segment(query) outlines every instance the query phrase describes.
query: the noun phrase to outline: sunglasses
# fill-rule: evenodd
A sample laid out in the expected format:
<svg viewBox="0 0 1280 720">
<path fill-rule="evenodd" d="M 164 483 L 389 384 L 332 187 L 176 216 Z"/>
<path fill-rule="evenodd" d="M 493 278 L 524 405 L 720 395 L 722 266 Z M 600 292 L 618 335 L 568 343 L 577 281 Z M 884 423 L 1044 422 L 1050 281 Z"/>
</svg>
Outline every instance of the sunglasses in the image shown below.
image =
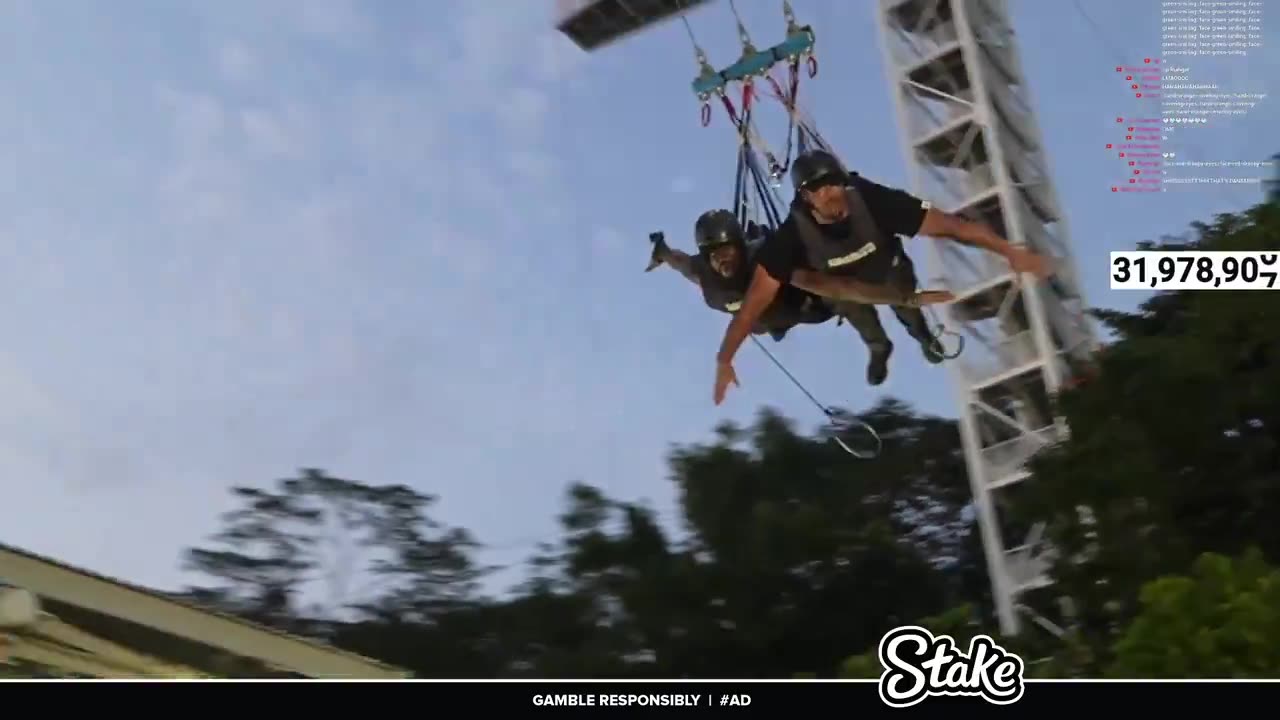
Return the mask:
<svg viewBox="0 0 1280 720">
<path fill-rule="evenodd" d="M 830 173 L 813 179 L 801 186 L 801 189 L 808 192 L 813 192 L 826 187 L 845 185 L 846 179 L 843 175 L 835 173 Z"/>
</svg>

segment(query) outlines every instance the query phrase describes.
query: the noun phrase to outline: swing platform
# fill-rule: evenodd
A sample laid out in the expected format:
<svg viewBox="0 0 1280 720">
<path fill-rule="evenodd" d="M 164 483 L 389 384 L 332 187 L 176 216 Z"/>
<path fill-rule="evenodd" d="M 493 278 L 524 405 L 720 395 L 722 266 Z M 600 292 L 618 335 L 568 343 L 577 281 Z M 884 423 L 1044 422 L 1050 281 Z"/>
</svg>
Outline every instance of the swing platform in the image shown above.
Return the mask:
<svg viewBox="0 0 1280 720">
<path fill-rule="evenodd" d="M 605 47 L 633 34 L 674 18 L 682 12 L 708 4 L 709 0 L 557 0 L 558 15 L 557 28 L 580 48 L 589 52 Z"/>
<path fill-rule="evenodd" d="M 790 32 L 784 41 L 770 48 L 752 53 L 745 53 L 738 61 L 722 70 L 713 72 L 706 72 L 693 81 L 692 88 L 698 98 L 704 100 L 712 94 L 719 92 L 732 83 L 739 82 L 766 72 L 775 65 L 812 52 L 815 41 L 814 33 L 809 28 L 805 27 Z"/>
</svg>

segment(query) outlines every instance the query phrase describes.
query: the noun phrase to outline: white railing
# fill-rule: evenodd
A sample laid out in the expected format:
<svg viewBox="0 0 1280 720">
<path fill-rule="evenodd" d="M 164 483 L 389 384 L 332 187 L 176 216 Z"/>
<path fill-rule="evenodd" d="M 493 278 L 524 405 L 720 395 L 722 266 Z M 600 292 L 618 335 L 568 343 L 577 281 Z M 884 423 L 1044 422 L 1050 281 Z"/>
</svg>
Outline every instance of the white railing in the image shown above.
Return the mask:
<svg viewBox="0 0 1280 720">
<path fill-rule="evenodd" d="M 1030 435 L 1023 435 L 989 446 L 981 451 L 982 457 L 987 467 L 989 482 L 996 483 L 1005 478 L 1019 473 L 1027 462 L 1043 448 L 1057 439 L 1057 428 L 1051 425 L 1034 432 Z"/>
<path fill-rule="evenodd" d="M 1001 337 L 993 348 L 984 348 L 987 356 L 976 360 L 972 359 L 965 360 L 963 354 L 957 361 L 968 384 L 972 386 L 979 386 L 1006 372 L 1035 361 L 1039 356 L 1033 333 L 1028 330 L 1013 335 Z M 994 326 L 992 336 L 999 332 Z"/>
</svg>

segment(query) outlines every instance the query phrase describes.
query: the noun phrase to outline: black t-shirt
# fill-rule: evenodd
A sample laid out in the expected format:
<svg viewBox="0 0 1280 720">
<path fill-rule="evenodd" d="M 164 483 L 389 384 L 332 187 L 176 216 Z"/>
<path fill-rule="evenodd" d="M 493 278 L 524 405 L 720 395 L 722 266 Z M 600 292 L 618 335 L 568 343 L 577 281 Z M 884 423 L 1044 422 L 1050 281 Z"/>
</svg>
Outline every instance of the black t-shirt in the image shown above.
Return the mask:
<svg viewBox="0 0 1280 720">
<path fill-rule="evenodd" d="M 735 312 L 737 307 L 718 307 L 722 305 L 736 305 L 744 299 L 757 263 L 756 257 L 749 257 L 744 272 L 733 278 L 726 278 L 715 272 L 701 256 L 696 255 L 692 257 L 693 266 L 702 287 L 704 298 L 716 309 L 728 312 Z M 781 288 L 767 311 L 781 311 L 787 314 L 800 311 L 819 298 L 811 293 L 791 285 L 786 285 Z"/>
<path fill-rule="evenodd" d="M 881 232 L 891 235 L 913 236 L 919 231 L 930 204 L 903 190 L 883 186 L 852 172 L 851 183 L 861 194 L 870 213 Z M 813 269 L 807 258 L 804 244 L 795 220 L 789 215 L 776 232 L 766 239 L 754 259 L 776 280 L 784 284 L 788 284 L 795 269 Z M 825 233 L 836 235 L 852 233 L 852 218 L 842 223 L 817 226 Z M 802 201 L 797 197 L 792 206 L 803 208 Z"/>
</svg>

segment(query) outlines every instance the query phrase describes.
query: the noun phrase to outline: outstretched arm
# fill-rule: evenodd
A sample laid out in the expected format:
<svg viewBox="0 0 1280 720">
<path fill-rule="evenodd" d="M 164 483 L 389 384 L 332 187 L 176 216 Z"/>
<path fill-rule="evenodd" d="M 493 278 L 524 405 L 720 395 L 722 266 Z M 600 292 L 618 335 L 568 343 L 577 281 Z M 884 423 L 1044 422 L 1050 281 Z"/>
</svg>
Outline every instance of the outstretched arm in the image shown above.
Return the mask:
<svg viewBox="0 0 1280 720">
<path fill-rule="evenodd" d="M 776 297 L 781 284 L 767 273 L 759 264 L 755 269 L 749 286 L 740 308 L 734 315 L 726 330 L 717 358 L 719 364 L 727 365 L 731 363 L 741 345 L 751 333 L 757 322 Z"/>
<path fill-rule="evenodd" d="M 1032 273 L 1042 278 L 1047 277 L 1051 272 L 1047 259 L 1024 248 L 1013 246 L 987 225 L 971 221 L 957 215 L 941 211 L 912 194 L 880 185 L 859 176 L 856 181 L 869 206 L 878 210 L 876 219 L 883 229 L 889 232 L 906 236 L 922 235 L 949 239 L 1000 255 L 1006 259 L 1015 271 Z"/>
<path fill-rule="evenodd" d="M 814 294 L 839 301 L 849 301 L 867 304 L 918 307 L 948 302 L 955 299 L 953 294 L 948 291 L 904 291 L 887 284 L 872 284 L 850 278 L 833 276 L 806 270 L 798 270 L 793 273 L 791 284 Z"/>
<path fill-rule="evenodd" d="M 934 237 L 946 238 L 1004 256 L 1012 246 L 985 224 L 971 221 L 961 216 L 941 211 L 935 208 L 929 208 L 924 215 L 918 234 Z"/>
<path fill-rule="evenodd" d="M 654 245 L 649 264 L 646 268 L 646 272 L 650 272 L 661 264 L 667 264 L 695 285 L 701 285 L 693 264 L 694 258 L 685 253 L 671 248 L 665 242 L 664 233 L 660 232 L 650 233 L 650 240 Z"/>
<path fill-rule="evenodd" d="M 797 270 L 792 273 L 791 285 L 823 297 L 843 301 L 851 301 L 870 304 L 900 304 L 910 296 L 886 284 L 872 284 L 845 277 L 837 277 L 809 270 Z"/>
<path fill-rule="evenodd" d="M 1029 272 L 1043 278 L 1050 274 L 1049 265 L 1045 258 L 1023 248 L 1013 246 L 986 224 L 971 221 L 958 215 L 944 212 L 930 207 L 926 212 L 917 234 L 950 239 L 973 247 L 977 247 L 1002 256 L 1008 261 L 1016 272 Z"/>
<path fill-rule="evenodd" d="M 674 270 L 678 272 L 688 280 L 696 285 L 700 285 L 699 278 L 693 267 L 694 258 L 684 252 L 666 247 L 661 259 Z"/>
</svg>

